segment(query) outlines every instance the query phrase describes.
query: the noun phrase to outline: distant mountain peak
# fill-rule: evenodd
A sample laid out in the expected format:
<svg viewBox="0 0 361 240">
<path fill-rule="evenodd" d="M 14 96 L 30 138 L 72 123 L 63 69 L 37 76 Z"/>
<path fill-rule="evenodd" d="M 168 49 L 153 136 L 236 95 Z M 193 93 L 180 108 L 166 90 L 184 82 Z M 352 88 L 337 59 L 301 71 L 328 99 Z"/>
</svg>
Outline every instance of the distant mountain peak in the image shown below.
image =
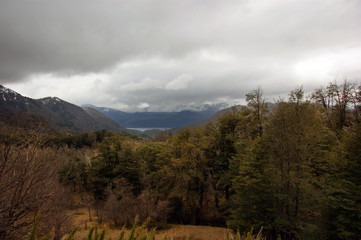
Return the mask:
<svg viewBox="0 0 361 240">
<path fill-rule="evenodd" d="M 43 104 L 47 104 L 51 103 L 54 104 L 58 103 L 67 102 L 57 97 L 47 97 L 45 98 L 39 99 L 39 102 L 40 100 Z"/>
<path fill-rule="evenodd" d="M 56 97 L 51 97 L 51 99 L 57 102 L 61 102 L 62 100 L 60 98 Z"/>
<path fill-rule="evenodd" d="M 117 111 L 117 112 L 122 110 L 112 109 L 114 108 L 102 107 L 98 107 L 94 105 L 90 104 L 84 104 L 82 105 L 81 106 L 81 107 L 86 108 L 92 108 L 102 112 L 106 112 Z"/>
<path fill-rule="evenodd" d="M 180 105 L 176 107 L 175 111 L 212 111 L 216 112 L 223 109 L 227 108 L 230 106 L 226 103 L 205 103 L 203 104 L 198 105 L 196 104 L 184 105 Z"/>
<path fill-rule="evenodd" d="M 0 92 L 1 98 L 5 101 L 13 101 L 17 100 L 17 97 L 21 95 L 14 91 L 1 85 L 0 86 Z"/>
<path fill-rule="evenodd" d="M 80 107 L 85 108 L 90 108 L 88 107 L 96 109 L 97 107 L 95 105 L 89 104 L 82 104 L 84 105 L 80 105 Z"/>
<path fill-rule="evenodd" d="M 110 108 L 103 108 L 103 111 L 106 112 L 114 111 L 114 109 Z"/>
<path fill-rule="evenodd" d="M 78 106 L 63 100 L 57 97 L 47 97 L 39 99 L 35 99 L 24 97 L 12 90 L 0 85 L 0 122 L 5 117 L 1 117 L 1 115 L 6 116 L 15 112 L 31 113 L 41 117 L 52 127 L 56 130 L 77 131 L 89 131 L 105 129 L 122 132 L 125 129 L 123 128 L 100 112 L 86 111 Z M 26 116 L 24 114 L 18 116 Z"/>
<path fill-rule="evenodd" d="M 5 87 L 1 85 L 0 86 L 0 90 L 1 92 L 10 93 L 17 95 L 19 95 L 19 94 L 11 89 Z"/>
</svg>

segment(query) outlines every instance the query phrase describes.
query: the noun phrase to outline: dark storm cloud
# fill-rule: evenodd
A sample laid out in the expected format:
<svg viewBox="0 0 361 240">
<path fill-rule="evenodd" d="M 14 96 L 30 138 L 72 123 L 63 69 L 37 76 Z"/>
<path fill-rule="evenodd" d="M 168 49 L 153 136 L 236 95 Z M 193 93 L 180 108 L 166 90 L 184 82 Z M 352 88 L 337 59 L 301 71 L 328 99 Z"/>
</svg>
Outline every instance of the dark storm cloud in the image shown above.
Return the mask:
<svg viewBox="0 0 361 240">
<path fill-rule="evenodd" d="M 202 18 L 201 14 L 196 13 L 197 9 L 207 11 L 207 7 L 195 3 L 184 1 L 117 1 L 107 0 L 103 1 L 67 0 L 56 1 L 40 0 L 31 1 L 23 0 L 16 1 L 10 0 L 3 0 L 0 4 L 0 64 L 0 79 L 5 82 L 18 80 L 32 73 L 53 72 L 61 73 L 94 72 L 110 68 L 120 61 L 124 61 L 129 58 L 144 57 L 154 55 L 165 55 L 176 57 L 204 44 L 202 39 L 196 38 L 189 33 L 197 33 L 186 27 L 191 21 L 200 27 L 206 23 L 196 22 L 198 17 Z"/>
</svg>

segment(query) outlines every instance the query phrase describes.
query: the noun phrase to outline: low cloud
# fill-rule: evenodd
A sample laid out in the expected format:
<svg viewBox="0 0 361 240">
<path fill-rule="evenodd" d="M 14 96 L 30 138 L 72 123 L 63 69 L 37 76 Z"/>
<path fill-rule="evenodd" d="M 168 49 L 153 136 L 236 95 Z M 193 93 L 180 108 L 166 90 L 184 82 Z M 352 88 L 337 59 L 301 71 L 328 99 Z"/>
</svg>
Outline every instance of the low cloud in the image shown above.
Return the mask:
<svg viewBox="0 0 361 240">
<path fill-rule="evenodd" d="M 138 108 L 143 110 L 148 108 L 151 106 L 147 103 L 140 103 L 138 106 Z"/>
<path fill-rule="evenodd" d="M 172 90 L 177 90 L 186 89 L 193 80 L 193 78 L 191 75 L 185 74 L 183 74 L 172 80 L 165 85 L 165 89 Z"/>
<path fill-rule="evenodd" d="M 162 88 L 162 86 L 161 82 L 155 79 L 153 79 L 149 77 L 146 77 L 138 81 L 137 80 L 133 81 L 130 80 L 130 81 L 124 84 L 119 85 L 118 88 L 119 90 L 124 91 L 134 92 L 135 91 L 147 89 L 155 89 Z"/>
</svg>

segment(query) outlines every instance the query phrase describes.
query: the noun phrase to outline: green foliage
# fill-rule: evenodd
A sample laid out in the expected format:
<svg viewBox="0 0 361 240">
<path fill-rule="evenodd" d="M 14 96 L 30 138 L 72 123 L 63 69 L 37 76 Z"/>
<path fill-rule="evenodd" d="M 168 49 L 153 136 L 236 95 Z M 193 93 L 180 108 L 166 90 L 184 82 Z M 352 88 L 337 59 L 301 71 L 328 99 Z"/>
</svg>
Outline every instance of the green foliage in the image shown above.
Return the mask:
<svg viewBox="0 0 361 240">
<path fill-rule="evenodd" d="M 102 229 L 99 235 L 98 230 L 98 226 L 93 226 L 89 231 L 87 237 L 88 240 L 103 240 L 105 239 L 105 235 L 106 233 L 105 229 Z M 94 236 L 93 238 L 93 234 L 94 232 Z"/>
<path fill-rule="evenodd" d="M 361 221 L 361 174 L 361 125 L 357 123 L 347 137 L 345 137 L 339 153 L 333 155 L 337 158 L 332 163 L 330 172 L 327 179 L 326 186 L 327 193 L 326 218 L 326 228 L 330 239 L 361 239 L 361 228 L 359 224 Z"/>
<path fill-rule="evenodd" d="M 125 232 L 125 228 L 124 226 L 120 234 L 119 239 L 119 240 L 123 240 L 124 238 Z"/>
<path fill-rule="evenodd" d="M 38 212 L 35 218 L 35 221 L 32 228 L 31 232 L 29 234 L 29 240 L 35 240 L 37 239 L 36 234 L 37 228 L 38 228 L 40 213 Z"/>
<path fill-rule="evenodd" d="M 89 230 L 87 238 L 89 240 L 103 240 L 105 239 L 105 235 L 106 233 L 105 229 L 102 229 L 101 233 L 99 235 L 98 230 L 98 226 L 93 227 Z M 93 235 L 94 232 L 94 237 Z"/>
<path fill-rule="evenodd" d="M 168 159 L 166 155 L 167 144 L 163 142 L 149 142 L 136 147 L 134 154 L 134 158 L 139 162 L 140 170 L 140 180 L 142 184 L 142 188 L 148 189 L 152 189 L 159 194 L 162 186 L 160 183 L 164 177 L 161 171 L 167 163 Z"/>
<path fill-rule="evenodd" d="M 149 221 L 149 220 L 144 222 L 142 225 L 138 225 L 138 218 L 136 218 L 132 227 L 130 230 L 129 236 L 128 236 L 127 240 L 155 240 L 155 229 L 154 229 L 150 231 L 147 230 L 147 225 Z M 121 240 L 125 240 L 125 229 L 123 226 L 123 228 L 118 239 Z M 103 240 L 105 235 L 105 231 L 103 229 L 101 237 L 102 236 L 103 238 L 96 239 L 95 236 L 93 240 Z"/>
<path fill-rule="evenodd" d="M 70 159 L 67 163 L 60 168 L 58 172 L 59 180 L 61 183 L 72 188 L 74 192 L 78 190 L 78 192 L 85 189 L 85 190 L 88 189 L 88 164 L 83 160 L 77 157 Z"/>
<path fill-rule="evenodd" d="M 320 144 L 320 137 L 322 137 L 322 130 L 321 119 L 318 117 L 316 108 L 312 104 L 307 101 L 303 101 L 303 92 L 301 87 L 291 92 L 289 102 L 280 102 L 278 106 L 274 111 L 270 119 L 269 125 L 265 135 L 269 151 L 269 161 L 271 168 L 275 175 L 272 179 L 272 185 L 275 187 L 274 194 L 275 228 L 281 233 L 279 234 L 289 238 L 301 237 L 311 239 L 319 239 L 320 225 L 317 225 L 317 217 L 320 213 L 321 209 L 319 209 L 320 203 L 317 198 L 319 189 L 313 182 L 313 165 L 318 161 L 313 154 L 314 147 Z M 310 229 L 317 229 L 313 232 L 306 232 Z"/>
<path fill-rule="evenodd" d="M 232 235 L 228 230 L 227 233 L 227 240 L 263 240 L 262 233 L 263 228 L 260 229 L 259 233 L 255 236 L 253 233 L 253 228 L 250 228 L 252 229 L 248 232 L 244 232 L 242 236 L 241 236 L 239 231 L 234 235 Z"/>
<path fill-rule="evenodd" d="M 114 181 L 121 178 L 125 179 L 132 185 L 134 194 L 139 194 L 141 188 L 140 181 L 139 164 L 137 160 L 134 158 L 133 145 L 134 140 L 123 136 L 113 136 L 111 137 L 105 137 L 102 143 L 98 147 L 99 154 L 93 159 L 89 172 L 90 185 L 95 198 L 98 199 L 105 199 L 105 191 L 107 187 L 115 188 Z"/>
<path fill-rule="evenodd" d="M 247 107 L 234 107 L 204 128 L 180 130 L 175 136 L 170 136 L 160 142 L 152 142 L 124 135 L 112 135 L 104 131 L 71 136 L 62 140 L 71 148 L 97 147 L 97 154 L 88 165 L 81 157 L 74 157 L 65 163 L 59 172 L 59 178 L 62 183 L 77 192 L 81 190 L 92 192 L 98 206 L 103 206 L 103 216 L 116 221 L 120 219 L 121 214 L 126 215 L 128 226 L 138 211 L 124 211 L 130 209 L 141 209 L 144 213 L 141 217 L 141 222 L 148 216 L 152 217 L 148 226 L 158 222 L 159 210 L 164 212 L 161 223 L 206 224 L 224 226 L 226 222 L 229 227 L 247 233 L 243 235 L 228 235 L 228 239 L 259 239 L 264 238 L 273 240 L 316 239 L 361 239 L 361 233 L 361 149 L 361 129 L 359 121 L 359 92 L 346 80 L 343 84 L 331 83 L 324 89 L 318 89 L 313 95 L 313 102 L 304 99 L 304 93 L 302 87 L 294 89 L 287 100 L 279 100 L 270 111 L 264 100 L 260 88 L 252 91 L 246 95 Z M 154 239 L 154 234 L 146 230 L 146 226 L 135 223 L 130 231 L 129 239 Z M 98 233 L 98 228 L 91 228 L 87 239 L 100 239 L 105 237 L 105 232 Z M 263 231 L 256 236 L 252 235 L 253 229 Z M 124 228 L 118 239 L 125 239 Z M 159 203 L 163 203 L 163 208 L 158 209 Z M 106 214 L 106 210 L 115 214 Z M 354 108 L 350 107 L 353 102 Z"/>
<path fill-rule="evenodd" d="M 262 139 L 256 139 L 248 143 L 250 147 L 233 159 L 240 162 L 239 171 L 239 175 L 233 179 L 234 193 L 231 198 L 232 212 L 232 219 L 228 221 L 228 226 L 233 229 L 237 229 L 242 231 L 246 231 L 252 228 L 260 229 L 262 226 L 267 229 L 272 229 L 274 221 L 275 215 L 273 207 L 274 187 L 271 180 L 274 176 L 270 165 L 267 159 L 266 147 L 264 142 L 260 141 Z"/>
<path fill-rule="evenodd" d="M 93 225 L 89 231 L 87 239 L 90 240 L 92 240 L 92 238 L 95 228 Z"/>
<path fill-rule="evenodd" d="M 78 229 L 78 227 L 77 227 L 68 235 L 67 240 L 73 240 L 74 238 L 74 236 Z"/>
</svg>

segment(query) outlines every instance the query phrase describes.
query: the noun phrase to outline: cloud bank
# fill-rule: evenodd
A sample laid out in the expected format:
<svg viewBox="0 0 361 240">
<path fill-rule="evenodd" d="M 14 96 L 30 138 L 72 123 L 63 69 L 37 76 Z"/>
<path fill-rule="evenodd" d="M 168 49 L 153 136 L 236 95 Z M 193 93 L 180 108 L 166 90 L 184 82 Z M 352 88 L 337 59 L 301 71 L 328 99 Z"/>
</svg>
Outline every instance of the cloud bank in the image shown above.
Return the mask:
<svg viewBox="0 0 361 240">
<path fill-rule="evenodd" d="M 298 85 L 303 85 L 307 92 L 330 81 L 345 78 L 359 81 L 361 74 L 361 2 L 357 0 L 332 0 L 315 2 L 310 0 L 265 0 L 195 1 L 157 0 L 153 1 L 97 0 L 33 0 L 1 0 L 0 5 L 0 83 L 31 97 L 56 96 L 77 104 L 90 104 L 117 108 L 128 111 L 147 109 L 155 111 L 168 111 L 182 105 L 225 101 L 231 105 L 244 101 L 244 94 L 260 85 L 269 100 L 285 94 Z"/>
</svg>

